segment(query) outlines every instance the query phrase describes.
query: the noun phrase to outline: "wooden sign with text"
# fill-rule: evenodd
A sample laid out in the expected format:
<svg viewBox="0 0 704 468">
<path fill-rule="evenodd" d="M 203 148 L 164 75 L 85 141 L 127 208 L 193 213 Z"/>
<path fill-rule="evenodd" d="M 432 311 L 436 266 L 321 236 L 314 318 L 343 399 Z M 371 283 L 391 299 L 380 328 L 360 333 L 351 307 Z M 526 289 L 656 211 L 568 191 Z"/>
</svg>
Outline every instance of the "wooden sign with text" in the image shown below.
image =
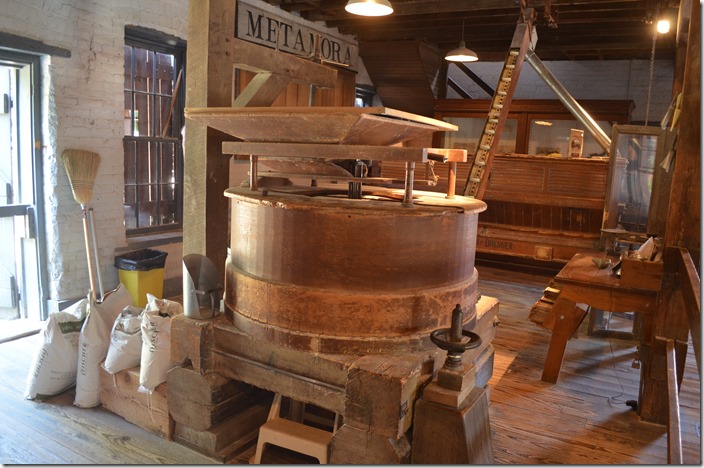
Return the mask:
<svg viewBox="0 0 704 468">
<path fill-rule="evenodd" d="M 353 71 L 357 71 L 358 49 L 357 44 L 341 35 L 336 35 L 315 24 L 276 8 L 250 0 L 238 0 L 237 5 L 235 36 L 239 39 L 282 51 L 313 59 L 316 52 L 316 43 L 319 37 L 319 58 L 328 63 L 344 67 Z"/>
</svg>

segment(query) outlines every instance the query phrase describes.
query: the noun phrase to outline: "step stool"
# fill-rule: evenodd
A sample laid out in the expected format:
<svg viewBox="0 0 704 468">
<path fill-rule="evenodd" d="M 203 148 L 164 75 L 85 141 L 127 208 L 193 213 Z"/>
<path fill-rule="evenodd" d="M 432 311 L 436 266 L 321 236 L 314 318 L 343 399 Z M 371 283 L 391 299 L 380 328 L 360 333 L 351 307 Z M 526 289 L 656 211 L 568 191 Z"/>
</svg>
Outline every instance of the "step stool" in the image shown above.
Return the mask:
<svg viewBox="0 0 704 468">
<path fill-rule="evenodd" d="M 260 427 L 256 450 L 252 463 L 257 464 L 261 463 L 262 454 L 266 444 L 271 444 L 313 457 L 319 460 L 320 464 L 329 464 L 329 447 L 334 433 L 280 417 L 280 411 L 282 396 L 276 392 L 270 411 L 267 422 Z M 334 429 L 337 428 L 338 417 L 336 416 Z"/>
</svg>

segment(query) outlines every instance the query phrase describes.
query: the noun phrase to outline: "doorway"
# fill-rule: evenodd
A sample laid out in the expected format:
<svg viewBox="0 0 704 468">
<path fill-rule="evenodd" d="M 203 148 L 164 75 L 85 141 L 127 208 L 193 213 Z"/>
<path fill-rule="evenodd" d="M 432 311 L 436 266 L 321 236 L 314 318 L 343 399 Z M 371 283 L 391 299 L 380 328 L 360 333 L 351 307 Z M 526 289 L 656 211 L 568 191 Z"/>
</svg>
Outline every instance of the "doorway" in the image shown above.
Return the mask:
<svg viewBox="0 0 704 468">
<path fill-rule="evenodd" d="M 0 50 L 0 246 L 0 300 L 0 319 L 7 320 L 24 319 L 35 323 L 47 318 L 46 303 L 44 296 L 46 270 L 40 267 L 44 249 L 42 197 L 42 183 L 40 119 L 40 57 L 35 55 Z M 5 324 L 2 329 L 14 328 Z"/>
</svg>

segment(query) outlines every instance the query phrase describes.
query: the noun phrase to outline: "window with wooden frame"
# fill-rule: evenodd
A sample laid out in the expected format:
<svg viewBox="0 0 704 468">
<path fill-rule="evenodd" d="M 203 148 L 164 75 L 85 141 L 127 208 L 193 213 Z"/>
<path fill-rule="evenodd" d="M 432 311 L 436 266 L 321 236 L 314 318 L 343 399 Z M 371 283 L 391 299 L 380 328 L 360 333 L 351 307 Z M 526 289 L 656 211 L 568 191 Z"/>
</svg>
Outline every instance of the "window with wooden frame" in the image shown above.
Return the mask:
<svg viewBox="0 0 704 468">
<path fill-rule="evenodd" d="M 182 227 L 183 169 L 183 150 L 181 130 L 184 124 L 185 68 L 186 43 L 181 39 L 152 30 L 127 26 L 125 30 L 124 65 L 124 210 L 126 234 L 131 235 L 177 229 Z"/>
</svg>

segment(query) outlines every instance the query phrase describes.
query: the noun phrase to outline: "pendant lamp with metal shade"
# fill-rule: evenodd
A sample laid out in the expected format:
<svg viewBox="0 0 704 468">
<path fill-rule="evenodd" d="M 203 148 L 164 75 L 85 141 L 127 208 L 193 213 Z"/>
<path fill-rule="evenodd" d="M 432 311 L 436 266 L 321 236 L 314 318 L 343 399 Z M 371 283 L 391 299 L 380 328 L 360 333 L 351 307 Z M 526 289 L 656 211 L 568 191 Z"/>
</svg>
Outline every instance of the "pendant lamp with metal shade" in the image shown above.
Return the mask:
<svg viewBox="0 0 704 468">
<path fill-rule="evenodd" d="M 362 16 L 385 16 L 390 14 L 394 11 L 389 1 L 390 0 L 348 0 L 344 10 L 350 13 Z"/>
<path fill-rule="evenodd" d="M 462 37 L 458 48 L 454 49 L 450 51 L 446 54 L 445 59 L 452 62 L 471 62 L 479 60 L 477 54 L 473 51 L 467 48 L 464 39 L 464 19 L 462 25 Z"/>
</svg>

